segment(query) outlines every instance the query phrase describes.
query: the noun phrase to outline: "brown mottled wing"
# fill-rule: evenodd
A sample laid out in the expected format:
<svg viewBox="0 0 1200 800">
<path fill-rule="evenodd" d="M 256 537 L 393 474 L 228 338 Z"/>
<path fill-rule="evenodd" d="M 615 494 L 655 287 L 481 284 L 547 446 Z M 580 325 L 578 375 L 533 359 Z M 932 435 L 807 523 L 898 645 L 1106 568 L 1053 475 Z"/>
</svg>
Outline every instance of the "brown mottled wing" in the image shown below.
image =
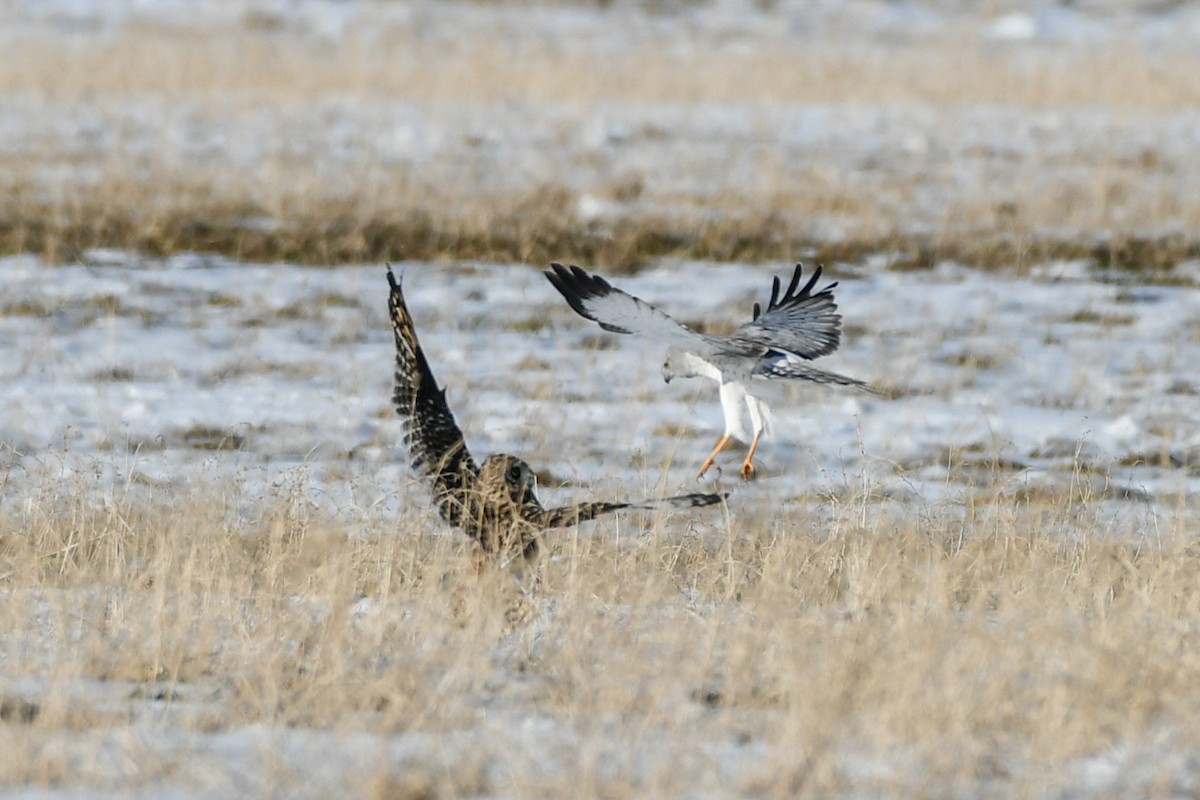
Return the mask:
<svg viewBox="0 0 1200 800">
<path fill-rule="evenodd" d="M 692 493 L 668 498 L 631 503 L 589 502 L 540 511 L 531 521 L 544 528 L 566 527 L 592 520 L 602 515 L 625 509 L 644 510 L 688 509 L 714 505 L 722 502 L 727 498 L 727 494 Z"/>
<path fill-rule="evenodd" d="M 444 391 L 439 388 L 418 340 L 413 321 L 405 302 L 400 282 L 388 267 L 389 309 L 396 347 L 396 365 L 393 403 L 404 424 L 404 439 L 414 471 L 433 480 L 435 501 L 444 519 L 458 526 L 467 494 L 472 490 L 479 470 L 466 447 L 463 435 L 447 404 Z"/>
</svg>

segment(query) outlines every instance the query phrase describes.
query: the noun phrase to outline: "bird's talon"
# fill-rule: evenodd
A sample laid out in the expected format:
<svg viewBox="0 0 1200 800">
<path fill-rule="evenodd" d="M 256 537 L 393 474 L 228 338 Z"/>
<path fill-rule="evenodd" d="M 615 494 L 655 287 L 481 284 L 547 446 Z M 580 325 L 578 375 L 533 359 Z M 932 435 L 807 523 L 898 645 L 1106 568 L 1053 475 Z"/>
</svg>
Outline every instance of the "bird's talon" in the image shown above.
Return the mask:
<svg viewBox="0 0 1200 800">
<path fill-rule="evenodd" d="M 757 469 L 752 462 L 745 462 L 742 467 L 741 474 L 743 480 L 752 481 L 757 478 Z"/>
</svg>

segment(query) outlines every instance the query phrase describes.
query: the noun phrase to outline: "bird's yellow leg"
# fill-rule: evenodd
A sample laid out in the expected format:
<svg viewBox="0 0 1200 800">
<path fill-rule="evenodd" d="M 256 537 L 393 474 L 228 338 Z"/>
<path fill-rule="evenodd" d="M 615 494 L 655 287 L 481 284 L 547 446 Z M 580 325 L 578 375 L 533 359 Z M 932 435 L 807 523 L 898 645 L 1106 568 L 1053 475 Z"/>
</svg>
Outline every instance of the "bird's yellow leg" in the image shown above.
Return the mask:
<svg viewBox="0 0 1200 800">
<path fill-rule="evenodd" d="M 731 438 L 727 433 L 718 442 L 712 451 L 702 464 L 698 477 L 702 478 L 706 472 L 713 464 L 718 453 L 724 448 Z"/>
<path fill-rule="evenodd" d="M 761 431 L 754 439 L 745 458 L 741 471 L 742 478 L 745 480 L 753 480 L 756 470 L 753 464 L 753 458 L 761 438 Z"/>
</svg>

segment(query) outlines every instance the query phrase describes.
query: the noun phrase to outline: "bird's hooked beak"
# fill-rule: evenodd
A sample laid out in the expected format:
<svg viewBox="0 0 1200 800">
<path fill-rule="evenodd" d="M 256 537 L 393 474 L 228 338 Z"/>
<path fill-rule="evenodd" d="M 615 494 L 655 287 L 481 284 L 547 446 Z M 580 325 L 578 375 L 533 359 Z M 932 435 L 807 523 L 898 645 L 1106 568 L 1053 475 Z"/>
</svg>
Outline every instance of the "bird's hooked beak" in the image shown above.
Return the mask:
<svg viewBox="0 0 1200 800">
<path fill-rule="evenodd" d="M 535 492 L 537 481 L 536 477 L 531 470 L 523 482 L 521 493 L 522 500 L 526 503 L 536 502 L 536 496 Z"/>
</svg>

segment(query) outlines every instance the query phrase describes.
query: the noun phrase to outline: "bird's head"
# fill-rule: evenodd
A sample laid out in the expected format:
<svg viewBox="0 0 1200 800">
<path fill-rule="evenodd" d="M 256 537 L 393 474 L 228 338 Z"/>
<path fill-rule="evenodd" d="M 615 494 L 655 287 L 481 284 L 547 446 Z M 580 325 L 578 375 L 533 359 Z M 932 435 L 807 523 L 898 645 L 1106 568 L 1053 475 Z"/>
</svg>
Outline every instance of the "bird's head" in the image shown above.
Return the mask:
<svg viewBox="0 0 1200 800">
<path fill-rule="evenodd" d="M 664 382 L 669 383 L 675 378 L 684 378 L 693 377 L 697 374 L 690 364 L 685 352 L 674 347 L 668 349 L 662 368 Z"/>
<path fill-rule="evenodd" d="M 518 505 L 536 501 L 534 497 L 534 475 L 528 464 L 521 459 L 507 454 L 493 454 L 486 458 L 480 469 L 480 480 L 488 485 L 504 487 L 504 493 L 511 502 Z"/>
</svg>

